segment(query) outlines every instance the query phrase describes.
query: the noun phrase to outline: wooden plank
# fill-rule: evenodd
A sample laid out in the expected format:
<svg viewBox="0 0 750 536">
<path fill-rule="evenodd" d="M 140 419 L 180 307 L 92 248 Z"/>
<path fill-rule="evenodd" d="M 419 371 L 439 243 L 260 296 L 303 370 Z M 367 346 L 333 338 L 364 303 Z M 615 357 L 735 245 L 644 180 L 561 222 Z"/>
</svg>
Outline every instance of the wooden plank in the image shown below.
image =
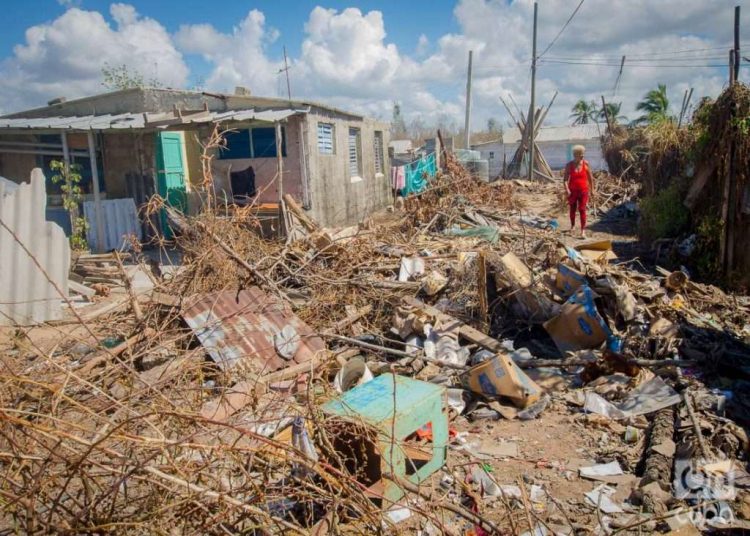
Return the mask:
<svg viewBox="0 0 750 536">
<path fill-rule="evenodd" d="M 80 295 L 87 297 L 92 297 L 96 295 L 96 291 L 82 284 L 75 281 L 68 279 L 68 285 L 69 289 Z"/>
<path fill-rule="evenodd" d="M 287 207 L 292 213 L 309 232 L 316 232 L 321 230 L 321 226 L 311 218 L 309 216 L 290 194 L 285 194 L 283 199 L 287 206 Z"/>
<path fill-rule="evenodd" d="M 699 168 L 695 175 L 695 176 L 683 203 L 687 208 L 691 209 L 694 207 L 709 179 L 716 169 L 717 163 L 717 159 L 712 159 L 705 163 L 703 167 Z"/>
<path fill-rule="evenodd" d="M 480 314 L 482 323 L 485 327 L 489 325 L 489 302 L 487 284 L 487 273 L 486 252 L 483 250 L 479 252 L 478 259 L 478 289 Z"/>
<path fill-rule="evenodd" d="M 446 323 L 454 322 L 459 324 L 459 335 L 465 339 L 471 342 L 496 353 L 506 354 L 507 352 L 500 342 L 495 339 L 443 312 L 412 297 L 407 297 L 402 301 L 409 306 L 419 310 Z"/>
<path fill-rule="evenodd" d="M 121 354 L 126 350 L 131 348 L 135 345 L 146 339 L 155 335 L 157 333 L 151 328 L 148 327 L 114 347 L 100 352 L 94 355 L 82 366 L 74 372 L 80 376 L 86 377 L 93 369 L 111 359 Z"/>
</svg>

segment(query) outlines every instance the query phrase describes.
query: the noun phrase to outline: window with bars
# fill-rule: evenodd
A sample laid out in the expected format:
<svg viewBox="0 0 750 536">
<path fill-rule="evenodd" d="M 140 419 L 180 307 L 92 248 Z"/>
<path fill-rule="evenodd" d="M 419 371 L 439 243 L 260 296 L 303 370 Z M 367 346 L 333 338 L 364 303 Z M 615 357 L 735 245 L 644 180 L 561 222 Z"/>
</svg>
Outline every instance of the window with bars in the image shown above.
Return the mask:
<svg viewBox="0 0 750 536">
<path fill-rule="evenodd" d="M 323 123 L 319 122 L 317 125 L 317 138 L 319 153 L 329 155 L 335 154 L 335 132 L 334 125 L 329 123 Z"/>
<path fill-rule="evenodd" d="M 383 135 L 383 131 L 374 131 L 374 149 L 375 171 L 376 174 L 384 174 L 384 158 Z"/>
<path fill-rule="evenodd" d="M 348 143 L 348 153 L 350 176 L 353 177 L 362 177 L 361 160 L 361 155 L 362 151 L 361 146 L 361 133 L 359 128 L 349 128 Z"/>
</svg>

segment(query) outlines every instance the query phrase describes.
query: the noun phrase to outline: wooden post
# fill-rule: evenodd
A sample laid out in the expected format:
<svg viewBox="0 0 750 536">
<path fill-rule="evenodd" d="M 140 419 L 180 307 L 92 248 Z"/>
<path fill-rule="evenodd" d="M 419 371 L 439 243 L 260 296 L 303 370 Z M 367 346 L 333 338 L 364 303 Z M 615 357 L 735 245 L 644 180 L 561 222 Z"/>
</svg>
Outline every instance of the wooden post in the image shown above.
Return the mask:
<svg viewBox="0 0 750 536">
<path fill-rule="evenodd" d="M 534 177 L 533 172 L 535 157 L 534 158 L 535 148 L 534 136 L 535 114 L 535 85 L 537 53 L 537 25 L 538 5 L 536 1 L 534 4 L 533 29 L 532 54 L 531 79 L 531 86 L 530 103 L 527 126 L 530 138 L 529 143 L 529 153 L 528 180 L 532 181 Z"/>
<path fill-rule="evenodd" d="M 284 236 L 285 231 L 286 215 L 283 196 L 284 196 L 283 179 L 283 140 L 281 126 L 281 122 L 276 122 L 275 127 L 277 162 L 278 186 L 279 216 L 279 236 Z"/>
<path fill-rule="evenodd" d="M 103 251 L 104 247 L 104 233 L 103 210 L 101 204 L 101 199 L 99 183 L 99 178 L 96 153 L 95 140 L 93 131 L 89 130 L 87 134 L 90 163 L 92 174 L 92 178 L 95 212 L 97 247 L 97 251 Z"/>
<path fill-rule="evenodd" d="M 729 49 L 729 81 L 730 87 L 735 81 L 734 75 L 735 71 L 734 67 L 735 61 L 735 53 L 734 49 Z"/>
<path fill-rule="evenodd" d="M 740 5 L 735 6 L 734 19 L 734 58 L 734 66 L 733 77 L 734 81 L 739 81 L 739 70 L 741 58 L 740 57 Z"/>
<path fill-rule="evenodd" d="M 67 135 L 65 131 L 61 131 L 60 135 L 61 139 L 63 154 L 63 159 L 65 167 L 66 173 L 69 169 L 70 165 L 70 155 L 68 142 Z"/>
<path fill-rule="evenodd" d="M 612 123 L 609 117 L 609 115 L 604 96 L 602 94 L 601 96 L 602 106 L 603 106 L 602 110 L 605 116 L 605 118 L 607 125 L 608 130 L 610 134 L 610 138 L 612 135 Z"/>
<path fill-rule="evenodd" d="M 290 81 L 289 74 L 289 69 L 286 50 L 285 44 L 283 47 L 284 63 L 285 66 L 284 69 L 286 77 L 286 81 L 288 94 L 288 100 L 290 101 L 292 100 L 291 95 Z"/>
<path fill-rule="evenodd" d="M 465 132 L 464 137 L 465 145 L 465 149 L 470 149 L 470 126 L 471 104 L 471 94 L 472 72 L 472 63 L 473 53 L 470 49 L 468 59 L 468 66 L 466 90 L 465 113 L 465 126 L 464 124 Z"/>
</svg>

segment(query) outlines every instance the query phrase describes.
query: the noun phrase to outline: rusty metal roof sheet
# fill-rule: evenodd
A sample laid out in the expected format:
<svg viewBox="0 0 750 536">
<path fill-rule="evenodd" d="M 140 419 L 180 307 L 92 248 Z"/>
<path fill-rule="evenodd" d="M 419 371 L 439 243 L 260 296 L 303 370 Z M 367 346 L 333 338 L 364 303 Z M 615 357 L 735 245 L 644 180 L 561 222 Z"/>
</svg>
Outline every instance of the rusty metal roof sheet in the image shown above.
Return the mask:
<svg viewBox="0 0 750 536">
<path fill-rule="evenodd" d="M 318 336 L 284 304 L 254 286 L 240 291 L 225 291 L 198 296 L 187 302 L 183 317 L 199 339 L 202 345 L 224 371 L 237 366 L 247 367 L 257 373 L 269 373 L 286 367 L 294 363 L 308 362 L 315 354 L 326 350 L 324 341 Z M 286 354 L 290 359 L 284 358 L 281 354 Z"/>
</svg>

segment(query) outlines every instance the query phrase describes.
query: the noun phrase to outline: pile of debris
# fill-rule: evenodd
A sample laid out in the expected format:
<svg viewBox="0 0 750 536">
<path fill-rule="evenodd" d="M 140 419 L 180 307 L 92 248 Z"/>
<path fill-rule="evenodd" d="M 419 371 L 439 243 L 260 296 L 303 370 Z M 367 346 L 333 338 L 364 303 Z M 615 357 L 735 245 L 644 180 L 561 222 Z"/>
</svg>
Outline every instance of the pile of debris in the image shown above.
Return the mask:
<svg viewBox="0 0 750 536">
<path fill-rule="evenodd" d="M 287 196 L 284 200 L 286 240 L 262 240 L 248 212 L 225 217 L 209 212 L 191 218 L 167 209 L 184 259 L 178 270 L 166 270 L 148 290 L 135 288 L 134 267 L 85 258 L 73 265 L 82 283 L 115 285 L 120 273 L 123 286 L 94 301 L 117 303 L 113 308 L 73 306 L 68 322 L 18 330 L 3 352 L 5 370 L 0 387 L 2 414 L 3 524 L 23 531 L 306 534 L 418 532 L 432 534 L 576 533 L 583 530 L 668 530 L 679 522 L 703 527 L 693 514 L 715 508 L 709 524 L 743 528 L 749 515 L 745 389 L 740 386 L 750 373 L 748 301 L 690 281 L 682 272 L 650 274 L 636 264 L 618 263 L 607 241 L 565 248 L 551 222 L 518 213 L 511 183 L 477 184 L 449 154 L 445 169 L 420 196 L 350 229 L 324 229 Z M 559 440 L 581 446 L 578 458 L 544 459 L 531 435 L 568 432 Z"/>
</svg>

